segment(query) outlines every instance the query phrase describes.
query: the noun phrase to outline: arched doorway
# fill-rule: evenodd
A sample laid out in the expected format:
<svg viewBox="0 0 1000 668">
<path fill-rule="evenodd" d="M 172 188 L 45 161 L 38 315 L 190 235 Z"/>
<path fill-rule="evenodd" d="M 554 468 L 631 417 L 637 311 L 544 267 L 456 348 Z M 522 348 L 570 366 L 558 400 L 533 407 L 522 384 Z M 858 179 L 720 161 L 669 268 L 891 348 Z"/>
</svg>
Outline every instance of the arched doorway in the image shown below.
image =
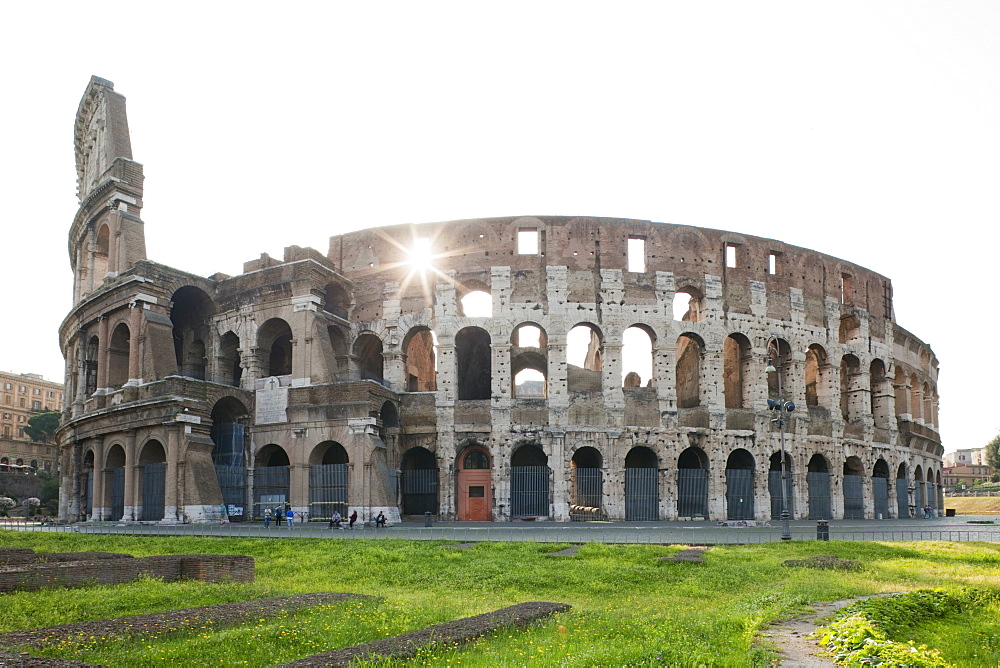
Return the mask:
<svg viewBox="0 0 1000 668">
<path fill-rule="evenodd" d="M 907 469 L 905 463 L 901 463 L 898 468 L 895 482 L 896 486 L 897 518 L 906 518 L 911 517 L 909 503 L 909 488 L 907 478 Z"/>
<path fill-rule="evenodd" d="M 650 448 L 643 446 L 632 447 L 626 456 L 625 461 L 625 519 L 632 521 L 652 521 L 659 520 L 658 468 L 658 460 L 654 452 Z"/>
<path fill-rule="evenodd" d="M 547 462 L 547 457 L 539 446 L 532 444 L 520 446 L 513 454 L 511 462 L 511 483 L 510 516 L 515 517 L 544 517 L 550 515 L 549 486 L 550 472 Z"/>
<path fill-rule="evenodd" d="M 922 509 L 926 502 L 925 499 L 925 486 L 923 470 L 921 466 L 917 465 L 914 470 L 914 503 L 917 513 L 922 513 Z"/>
<path fill-rule="evenodd" d="M 329 518 L 336 510 L 344 516 L 349 515 L 348 499 L 349 462 L 346 450 L 339 442 L 325 441 L 318 444 L 313 450 L 310 456 L 309 488 L 310 510 L 310 518 Z"/>
<path fill-rule="evenodd" d="M 844 519 L 864 519 L 863 479 L 864 469 L 860 459 L 853 455 L 844 462 L 843 473 Z"/>
<path fill-rule="evenodd" d="M 882 458 L 876 461 L 873 471 L 872 484 L 875 519 L 884 519 L 889 517 L 889 494 L 888 483 L 890 471 L 888 465 Z"/>
<path fill-rule="evenodd" d="M 264 507 L 270 507 L 284 510 L 290 501 L 290 474 L 289 459 L 284 449 L 275 444 L 269 444 L 260 449 L 256 457 L 254 480 L 254 517 L 263 517 Z"/>
<path fill-rule="evenodd" d="M 570 463 L 571 470 L 570 487 L 570 508 L 571 518 L 582 519 L 594 519 L 600 516 L 592 509 L 600 509 L 603 504 L 603 483 L 602 460 L 600 452 L 592 447 L 586 446 L 578 449 L 573 456 Z"/>
<path fill-rule="evenodd" d="M 754 460 L 752 454 L 743 448 L 732 451 L 727 461 L 726 476 L 727 519 L 736 520 L 754 519 Z"/>
<path fill-rule="evenodd" d="M 140 521 L 159 521 L 164 519 L 164 504 L 166 465 L 165 450 L 159 441 L 151 440 L 143 446 L 139 459 L 141 470 L 139 497 L 142 505 L 138 512 Z"/>
<path fill-rule="evenodd" d="M 708 518 L 708 457 L 700 447 L 687 447 L 678 458 L 677 485 L 677 517 L 682 518 Z"/>
<path fill-rule="evenodd" d="M 832 515 L 830 487 L 830 478 L 828 462 L 821 454 L 814 454 L 809 461 L 807 472 L 809 519 L 830 519 Z"/>
<path fill-rule="evenodd" d="M 241 401 L 231 397 L 224 397 L 214 405 L 211 416 L 212 426 L 210 434 L 214 444 L 212 457 L 224 505 L 239 509 L 243 509 L 247 501 L 247 487 L 246 424 L 248 413 Z M 230 521 L 242 519 L 247 515 L 232 514 Z"/>
<path fill-rule="evenodd" d="M 782 476 L 781 455 L 780 451 L 772 454 L 769 461 L 768 484 L 769 489 L 772 519 L 781 519 L 781 513 L 783 500 L 782 496 L 781 481 Z M 795 518 L 794 505 L 794 489 L 791 456 L 786 451 L 784 468 L 786 479 L 785 490 L 787 497 L 787 509 L 789 518 Z"/>
<path fill-rule="evenodd" d="M 480 446 L 473 446 L 463 451 L 459 458 L 458 487 L 458 521 L 490 521 L 492 517 L 493 494 L 491 474 L 492 468 L 490 458 L 485 449 Z"/>
<path fill-rule="evenodd" d="M 427 512 L 434 514 L 439 512 L 438 500 L 439 482 L 439 471 L 435 455 L 423 447 L 414 447 L 404 453 L 401 463 L 402 515 L 422 515 Z"/>
<path fill-rule="evenodd" d="M 106 456 L 104 473 L 105 477 L 105 498 L 101 505 L 110 509 L 110 516 L 105 519 L 116 521 L 123 519 L 125 503 L 125 465 L 126 461 L 125 452 L 121 445 L 116 444 L 109 449 Z"/>
</svg>

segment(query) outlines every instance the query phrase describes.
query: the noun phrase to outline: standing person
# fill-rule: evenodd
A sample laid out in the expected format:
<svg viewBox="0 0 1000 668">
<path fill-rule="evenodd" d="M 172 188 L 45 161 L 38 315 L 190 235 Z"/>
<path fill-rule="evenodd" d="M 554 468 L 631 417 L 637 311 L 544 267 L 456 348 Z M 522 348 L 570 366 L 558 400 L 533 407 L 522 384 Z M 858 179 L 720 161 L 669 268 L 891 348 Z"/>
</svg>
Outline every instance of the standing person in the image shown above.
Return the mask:
<svg viewBox="0 0 1000 668">
<path fill-rule="evenodd" d="M 289 530 L 293 529 L 294 517 L 294 513 L 290 506 L 289 506 L 285 514 L 287 525 Z"/>
<path fill-rule="evenodd" d="M 929 503 L 923 507 L 925 519 L 931 519 L 932 517 L 932 513 L 933 509 Z"/>
<path fill-rule="evenodd" d="M 358 517 L 358 514 L 356 508 L 352 513 L 349 518 L 349 528 L 353 529 L 353 527 Z"/>
<path fill-rule="evenodd" d="M 221 505 L 219 509 L 219 520 L 220 524 L 225 523 L 226 519 L 226 509 L 225 505 Z"/>
<path fill-rule="evenodd" d="M 266 507 L 264 511 L 264 524 L 265 528 L 269 528 L 270 523 L 272 518 L 272 511 L 270 507 Z"/>
</svg>

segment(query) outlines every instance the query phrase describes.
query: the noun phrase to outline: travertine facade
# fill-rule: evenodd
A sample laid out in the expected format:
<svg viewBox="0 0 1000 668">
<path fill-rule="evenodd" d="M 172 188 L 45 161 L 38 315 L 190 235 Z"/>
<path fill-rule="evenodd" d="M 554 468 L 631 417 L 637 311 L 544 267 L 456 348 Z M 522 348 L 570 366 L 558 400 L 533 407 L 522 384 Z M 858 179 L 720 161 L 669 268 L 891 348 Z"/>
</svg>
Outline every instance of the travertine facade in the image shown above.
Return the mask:
<svg viewBox="0 0 1000 668">
<path fill-rule="evenodd" d="M 76 120 L 81 207 L 69 236 L 77 300 L 60 333 L 67 361 L 67 411 L 60 435 L 63 457 L 63 518 L 217 522 L 221 502 L 240 517 L 283 503 L 313 517 L 357 507 L 363 516 L 433 513 L 458 520 L 573 519 L 767 519 L 780 512 L 780 431 L 766 400 L 793 401 L 784 429 L 793 517 L 898 517 L 927 502 L 940 508 L 941 446 L 937 428 L 937 362 L 929 346 L 893 322 L 891 281 L 858 265 L 782 242 L 716 230 L 624 219 L 539 217 L 501 218 L 382 228 L 334 236 L 326 255 L 292 245 L 281 260 L 262 255 L 237 276 L 197 277 L 147 260 L 142 238 L 142 167 L 131 160 L 123 99 L 107 81 L 92 79 Z"/>
</svg>

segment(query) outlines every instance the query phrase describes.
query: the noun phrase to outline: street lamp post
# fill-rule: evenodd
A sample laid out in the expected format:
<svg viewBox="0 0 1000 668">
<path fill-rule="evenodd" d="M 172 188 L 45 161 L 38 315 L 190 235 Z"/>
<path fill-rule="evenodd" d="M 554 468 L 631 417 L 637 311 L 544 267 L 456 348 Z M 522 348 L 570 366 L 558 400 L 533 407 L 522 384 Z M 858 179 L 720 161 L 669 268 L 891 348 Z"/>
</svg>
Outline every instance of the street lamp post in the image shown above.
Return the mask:
<svg viewBox="0 0 1000 668">
<path fill-rule="evenodd" d="M 789 520 L 788 487 L 788 473 L 786 465 L 786 455 L 784 435 L 785 419 L 784 413 L 790 413 L 796 409 L 793 402 L 783 400 L 781 381 L 781 363 L 778 336 L 771 335 L 767 342 L 768 365 L 764 371 L 769 374 L 775 374 L 777 383 L 777 400 L 768 398 L 767 402 L 769 410 L 774 411 L 776 416 L 770 420 L 779 426 L 779 433 L 781 465 L 781 511 L 782 531 L 781 540 L 791 540 Z"/>
</svg>

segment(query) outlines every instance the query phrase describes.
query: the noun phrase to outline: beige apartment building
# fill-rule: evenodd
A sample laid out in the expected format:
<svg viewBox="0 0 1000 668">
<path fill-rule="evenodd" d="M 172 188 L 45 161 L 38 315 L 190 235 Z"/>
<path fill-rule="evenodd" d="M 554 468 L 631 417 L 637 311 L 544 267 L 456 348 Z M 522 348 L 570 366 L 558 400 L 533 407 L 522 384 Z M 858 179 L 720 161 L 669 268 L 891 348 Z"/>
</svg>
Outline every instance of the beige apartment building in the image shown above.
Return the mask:
<svg viewBox="0 0 1000 668">
<path fill-rule="evenodd" d="M 35 443 L 24 431 L 30 417 L 41 412 L 50 411 L 62 411 L 64 384 L 46 380 L 39 374 L 22 374 L 0 371 L 0 472 L 9 471 L 29 473 L 40 469 L 52 472 L 55 466 L 57 451 L 55 443 Z"/>
</svg>

